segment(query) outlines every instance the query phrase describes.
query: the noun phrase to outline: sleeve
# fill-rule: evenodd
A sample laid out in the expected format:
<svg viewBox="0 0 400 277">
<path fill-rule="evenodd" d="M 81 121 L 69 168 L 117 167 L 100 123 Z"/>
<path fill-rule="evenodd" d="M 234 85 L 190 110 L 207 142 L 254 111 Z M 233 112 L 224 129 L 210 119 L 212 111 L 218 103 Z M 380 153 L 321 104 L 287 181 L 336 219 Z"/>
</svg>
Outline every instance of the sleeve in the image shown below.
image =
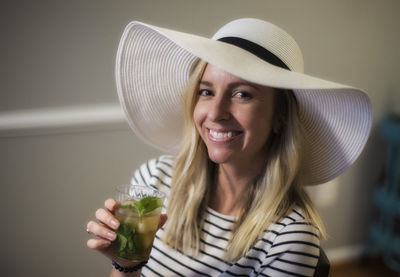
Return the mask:
<svg viewBox="0 0 400 277">
<path fill-rule="evenodd" d="M 314 274 L 320 253 L 320 242 L 319 233 L 316 227 L 306 222 L 293 222 L 284 227 L 276 237 L 269 251 L 265 261 L 262 265 L 260 276 L 313 276 Z"/>
<path fill-rule="evenodd" d="M 149 160 L 141 165 L 134 173 L 131 179 L 131 184 L 136 185 L 151 186 L 160 189 L 160 187 L 165 186 L 170 187 L 171 178 L 172 174 L 172 170 L 173 158 L 169 156 L 161 156 L 158 158 Z"/>
</svg>

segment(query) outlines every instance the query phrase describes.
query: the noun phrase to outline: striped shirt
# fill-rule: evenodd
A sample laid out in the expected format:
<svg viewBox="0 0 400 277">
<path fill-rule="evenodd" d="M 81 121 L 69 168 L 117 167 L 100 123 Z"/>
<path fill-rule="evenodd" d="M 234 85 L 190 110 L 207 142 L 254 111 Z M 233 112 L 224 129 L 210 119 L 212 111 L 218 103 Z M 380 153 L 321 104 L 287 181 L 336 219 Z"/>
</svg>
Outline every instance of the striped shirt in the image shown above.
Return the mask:
<svg viewBox="0 0 400 277">
<path fill-rule="evenodd" d="M 142 270 L 142 276 L 313 276 L 320 252 L 320 242 L 318 230 L 305 219 L 300 208 L 296 207 L 290 214 L 265 230 L 262 238 L 256 242 L 246 255 L 235 262 L 224 261 L 224 254 L 235 223 L 235 217 L 221 214 L 209 208 L 205 211 L 200 243 L 200 253 L 192 257 L 169 247 L 160 240 L 164 231 L 162 227 L 157 233 L 148 264 Z M 173 158 L 169 156 L 162 156 L 157 159 L 151 160 L 141 166 L 135 173 L 132 179 L 132 184 L 152 186 L 166 193 L 168 198 L 171 181 Z"/>
</svg>

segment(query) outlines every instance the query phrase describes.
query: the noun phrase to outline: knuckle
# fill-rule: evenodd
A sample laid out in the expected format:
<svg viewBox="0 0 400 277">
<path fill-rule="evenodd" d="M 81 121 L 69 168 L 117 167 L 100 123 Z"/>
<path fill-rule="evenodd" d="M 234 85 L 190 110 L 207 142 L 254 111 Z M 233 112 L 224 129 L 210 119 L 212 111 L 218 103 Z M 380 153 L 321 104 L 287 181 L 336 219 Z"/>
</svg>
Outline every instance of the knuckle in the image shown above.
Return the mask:
<svg viewBox="0 0 400 277">
<path fill-rule="evenodd" d="M 96 218 L 100 219 L 100 218 L 104 217 L 105 212 L 104 209 L 100 208 L 98 209 L 97 209 L 95 213 L 96 217 Z"/>
<path fill-rule="evenodd" d="M 87 241 L 87 247 L 91 249 L 96 249 L 98 250 L 106 247 L 110 245 L 110 242 L 99 239 L 91 239 Z"/>
<path fill-rule="evenodd" d="M 109 198 L 105 200 L 104 204 L 106 207 L 113 203 L 114 202 L 112 198 Z"/>
<path fill-rule="evenodd" d="M 87 247 L 93 249 L 95 248 L 95 241 L 93 239 L 89 239 L 86 244 L 87 244 Z"/>
<path fill-rule="evenodd" d="M 90 230 L 91 230 L 92 227 L 94 223 L 94 221 L 89 221 L 87 224 L 87 229 Z"/>
<path fill-rule="evenodd" d="M 108 198 L 110 199 L 105 200 L 104 205 L 108 210 L 112 210 L 114 209 L 116 204 L 116 200 L 112 198 Z"/>
<path fill-rule="evenodd" d="M 97 236 L 101 233 L 101 226 L 96 222 L 92 221 L 91 220 L 90 225 L 88 229 L 91 233 Z"/>
</svg>

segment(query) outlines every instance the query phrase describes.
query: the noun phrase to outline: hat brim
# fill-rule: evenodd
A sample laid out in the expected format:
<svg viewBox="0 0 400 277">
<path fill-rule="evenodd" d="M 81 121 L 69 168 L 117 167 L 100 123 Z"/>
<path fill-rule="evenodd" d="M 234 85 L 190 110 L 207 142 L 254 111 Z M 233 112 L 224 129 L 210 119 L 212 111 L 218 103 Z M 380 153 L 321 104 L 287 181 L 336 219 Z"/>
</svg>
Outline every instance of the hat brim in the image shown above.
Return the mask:
<svg viewBox="0 0 400 277">
<path fill-rule="evenodd" d="M 301 121 L 305 130 L 304 162 L 301 169 L 306 183 L 312 185 L 326 182 L 339 175 L 354 162 L 361 152 L 368 138 L 372 121 L 371 104 L 367 95 L 359 89 L 281 68 L 268 63 L 241 48 L 222 42 L 194 35 L 157 27 L 139 22 L 131 22 L 125 29 L 118 48 L 116 64 L 116 79 L 119 98 L 128 120 L 129 124 L 138 136 L 151 145 L 163 151 L 173 153 L 177 152 L 182 135 L 183 124 L 182 97 L 191 72 L 199 58 L 245 80 L 262 85 L 293 90 L 299 103 Z"/>
</svg>

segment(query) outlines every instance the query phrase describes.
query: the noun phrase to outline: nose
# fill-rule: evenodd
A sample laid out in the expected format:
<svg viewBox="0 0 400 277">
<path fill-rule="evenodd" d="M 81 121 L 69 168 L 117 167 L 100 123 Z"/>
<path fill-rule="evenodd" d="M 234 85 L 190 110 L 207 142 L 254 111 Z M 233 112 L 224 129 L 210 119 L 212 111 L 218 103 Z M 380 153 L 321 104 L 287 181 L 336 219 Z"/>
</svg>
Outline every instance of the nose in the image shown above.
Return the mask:
<svg viewBox="0 0 400 277">
<path fill-rule="evenodd" d="M 210 120 L 215 121 L 227 120 L 229 119 L 231 115 L 230 108 L 230 104 L 229 100 L 224 97 L 214 97 L 210 103 L 210 105 L 208 113 L 208 117 Z"/>
</svg>

